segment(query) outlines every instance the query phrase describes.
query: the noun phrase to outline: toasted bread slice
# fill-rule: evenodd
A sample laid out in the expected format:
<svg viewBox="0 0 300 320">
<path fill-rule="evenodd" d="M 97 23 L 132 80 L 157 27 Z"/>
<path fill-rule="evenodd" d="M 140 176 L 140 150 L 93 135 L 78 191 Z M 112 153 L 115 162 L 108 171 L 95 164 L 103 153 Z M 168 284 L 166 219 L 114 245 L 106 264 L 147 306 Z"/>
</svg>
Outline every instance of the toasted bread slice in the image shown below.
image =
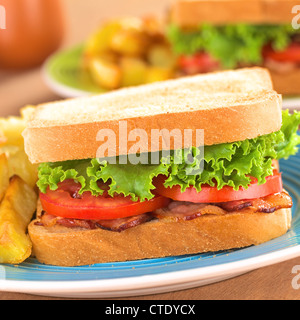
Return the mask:
<svg viewBox="0 0 300 320">
<path fill-rule="evenodd" d="M 91 264 L 172 256 L 223 250 L 261 244 L 286 233 L 291 224 L 291 209 L 281 209 L 271 213 L 252 213 L 234 212 L 223 215 L 207 215 L 188 221 L 154 220 L 126 230 L 119 233 L 100 229 L 94 230 L 79 230 L 56 225 L 48 228 L 36 225 L 34 220 L 29 226 L 29 234 L 32 241 L 34 254 L 41 263 L 63 266 L 75 266 Z"/>
<path fill-rule="evenodd" d="M 161 150 L 162 144 L 157 145 L 157 149 L 151 148 L 151 135 L 153 129 L 167 129 L 169 133 L 174 129 L 179 129 L 182 133 L 186 129 L 204 129 L 204 145 L 210 145 L 249 139 L 279 130 L 281 126 L 281 111 L 282 99 L 272 88 L 272 84 L 269 72 L 261 68 L 250 68 L 233 71 L 227 71 L 195 76 L 124 89 L 92 97 L 73 99 L 40 105 L 37 109 L 23 134 L 25 141 L 25 149 L 32 163 L 52 162 L 79 159 L 96 158 L 98 147 L 102 144 L 96 139 L 100 129 L 110 129 L 116 135 L 115 155 L 127 154 L 136 141 L 128 141 L 127 149 L 121 153 L 120 145 L 126 139 L 119 130 L 120 120 L 126 120 L 127 133 L 135 129 L 142 129 L 147 133 L 148 142 L 141 147 L 140 152 L 153 152 Z M 196 146 L 196 134 L 184 147 Z"/>
</svg>

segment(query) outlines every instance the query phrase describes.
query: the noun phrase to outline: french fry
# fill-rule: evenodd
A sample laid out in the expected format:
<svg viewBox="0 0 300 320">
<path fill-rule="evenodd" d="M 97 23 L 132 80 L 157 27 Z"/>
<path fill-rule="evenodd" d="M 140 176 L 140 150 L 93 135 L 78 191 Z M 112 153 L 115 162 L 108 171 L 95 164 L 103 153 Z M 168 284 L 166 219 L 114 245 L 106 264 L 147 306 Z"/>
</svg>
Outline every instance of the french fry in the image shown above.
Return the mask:
<svg viewBox="0 0 300 320">
<path fill-rule="evenodd" d="M 25 183 L 22 179 L 17 176 L 11 178 L 10 183 L 0 207 L 0 263 L 18 264 L 22 262 L 31 255 L 32 248 L 32 244 L 29 237 L 26 233 L 27 227 L 36 209 L 37 199 L 37 195 L 33 189 Z"/>
<path fill-rule="evenodd" d="M 146 83 L 149 83 L 159 81 L 167 80 L 173 77 L 173 74 L 171 70 L 166 68 L 154 67 L 149 67 L 147 73 L 146 79 Z"/>
<path fill-rule="evenodd" d="M 23 147 L 24 143 L 23 136 L 22 138 L 22 133 L 26 126 L 26 122 L 30 119 L 32 113 L 35 109 L 35 107 L 29 105 L 21 109 L 21 117 L 12 116 L 5 118 L 0 118 L 0 147 L 7 145 L 12 145 L 20 147 Z"/>
<path fill-rule="evenodd" d="M 169 79 L 174 77 L 173 70 L 176 63 L 176 58 L 172 53 L 166 40 L 164 34 L 164 27 L 160 20 L 153 17 L 142 18 L 132 17 L 125 17 L 117 19 L 109 20 L 100 26 L 99 29 L 88 38 L 85 44 L 82 56 L 82 69 L 90 75 L 94 83 L 103 89 L 112 90 L 122 87 L 134 86 L 151 82 Z"/>
<path fill-rule="evenodd" d="M 0 118 L 0 154 L 4 153 L 8 159 L 9 176 L 18 175 L 27 183 L 32 187 L 34 187 L 36 183 L 37 179 L 37 166 L 30 163 L 26 154 L 24 150 L 24 141 L 22 135 L 23 130 L 25 129 L 26 123 L 35 109 L 33 106 L 27 106 L 21 110 L 21 117 L 16 117 Z"/>
<path fill-rule="evenodd" d="M 5 138 L 1 146 L 10 145 L 19 146 L 23 145 L 23 140 L 22 133 L 25 128 L 26 122 L 20 117 L 10 117 L 6 118 L 0 118 L 0 129 L 2 133 Z"/>
<path fill-rule="evenodd" d="M 31 255 L 32 245 L 29 237 L 26 233 L 27 227 L 36 209 L 37 203 L 37 195 L 34 188 L 37 180 L 37 166 L 31 164 L 24 150 L 24 141 L 22 135 L 23 130 L 25 129 L 26 123 L 35 109 L 32 105 L 21 109 L 21 117 L 16 117 L 0 118 L 0 214 L 0 263 L 8 263 L 17 264 L 22 262 Z"/>
<path fill-rule="evenodd" d="M 37 179 L 38 174 L 37 165 L 32 165 L 29 160 L 28 157 L 25 152 L 23 148 L 18 150 L 10 153 L 10 155 L 8 159 L 9 175 L 11 177 L 15 175 L 16 175 L 22 178 L 29 186 L 33 188 L 36 185 Z"/>
<path fill-rule="evenodd" d="M 9 185 L 9 167 L 8 160 L 5 154 L 4 153 L 0 155 L 0 202 L 1 202 Z"/>
<path fill-rule="evenodd" d="M 129 56 L 142 56 L 146 51 L 149 44 L 149 40 L 146 34 L 141 33 L 140 31 L 134 30 L 121 30 L 112 37 L 110 44 L 110 49 L 122 55 Z"/>
<path fill-rule="evenodd" d="M 112 21 L 105 23 L 97 32 L 93 33 L 86 42 L 84 51 L 84 55 L 89 56 L 96 56 L 109 50 L 111 38 L 113 37 L 115 33 L 122 29 L 122 27 L 119 21 Z"/>
<path fill-rule="evenodd" d="M 90 60 L 90 64 L 89 67 L 92 77 L 97 84 L 101 87 L 108 89 L 115 89 L 119 87 L 120 86 L 121 76 L 121 71 L 119 67 L 113 63 L 105 59 L 98 57 L 100 58 L 94 58 Z"/>
<path fill-rule="evenodd" d="M 165 45 L 159 44 L 157 44 L 150 48 L 148 54 L 147 53 L 148 60 L 151 66 L 156 67 L 158 67 L 173 70 L 174 68 L 176 63 L 176 59 L 170 48 Z"/>
<path fill-rule="evenodd" d="M 0 146 L 6 143 L 7 139 L 5 136 L 4 132 L 2 132 L 4 131 L 0 129 Z"/>
<path fill-rule="evenodd" d="M 122 73 L 121 85 L 124 87 L 132 86 L 141 84 L 145 83 L 147 72 L 147 68 L 148 68 L 146 64 L 142 59 L 126 57 L 123 57 L 121 60 L 120 66 Z"/>
</svg>

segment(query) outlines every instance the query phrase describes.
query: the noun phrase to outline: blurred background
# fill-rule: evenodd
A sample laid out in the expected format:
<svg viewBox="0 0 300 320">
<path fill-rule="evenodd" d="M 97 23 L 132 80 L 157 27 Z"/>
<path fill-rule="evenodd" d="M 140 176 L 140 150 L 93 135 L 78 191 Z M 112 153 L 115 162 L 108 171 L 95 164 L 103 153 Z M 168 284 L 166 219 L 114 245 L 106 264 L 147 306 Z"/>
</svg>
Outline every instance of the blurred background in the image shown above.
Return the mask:
<svg viewBox="0 0 300 320">
<path fill-rule="evenodd" d="M 35 105 L 60 99 L 100 93 L 115 89 L 188 75 L 242 67 L 263 66 L 270 70 L 274 85 L 276 91 L 284 95 L 284 107 L 300 108 L 300 23 L 291 9 L 297 5 L 297 0 L 206 1 L 165 0 L 0 0 L 0 110 L 0 116 L 17 115 L 20 109 L 26 105 Z M 5 31 L 1 26 L 5 22 L 6 26 Z M 297 28 L 292 27 L 293 19 Z M 5 12 L 5 21 L 3 17 L 3 8 Z"/>
<path fill-rule="evenodd" d="M 154 15 L 160 17 L 165 16 L 169 3 L 173 0 L 79 0 L 60 0 L 58 1 L 62 8 L 63 29 L 63 37 L 58 49 L 69 48 L 78 44 L 85 40 L 102 22 L 113 17 L 128 16 L 137 16 Z M 53 92 L 44 82 L 41 72 L 41 67 L 37 66 L 24 70 L 6 70 L 0 66 L 0 116 L 12 115 L 16 115 L 25 104 L 36 104 L 60 99 L 61 97 Z M 23 17 L 28 13 L 28 18 L 32 23 L 32 19 L 37 19 L 38 11 L 31 6 L 30 12 L 21 10 L 19 3 L 34 2 L 35 0 L 5 0 L 0 0 L 0 5 L 8 6 L 15 2 L 16 6 L 16 12 Z M 54 25 L 60 24 L 58 13 L 54 13 Z M 24 25 L 20 25 L 18 31 L 21 40 L 23 36 Z M 37 0 L 39 2 L 56 2 L 53 0 Z M 18 52 L 23 50 L 22 44 L 19 45 Z M 41 12 L 47 9 L 40 8 Z M 25 20 L 25 25 L 30 22 Z M 49 10 L 47 14 L 52 14 Z"/>
</svg>

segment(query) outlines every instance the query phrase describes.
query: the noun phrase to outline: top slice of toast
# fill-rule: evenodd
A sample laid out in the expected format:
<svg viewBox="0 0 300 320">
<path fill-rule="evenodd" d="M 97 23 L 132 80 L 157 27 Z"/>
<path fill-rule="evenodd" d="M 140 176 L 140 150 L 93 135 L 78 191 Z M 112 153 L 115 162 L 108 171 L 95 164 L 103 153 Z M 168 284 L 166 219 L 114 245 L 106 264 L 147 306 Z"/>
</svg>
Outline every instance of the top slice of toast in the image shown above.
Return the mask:
<svg viewBox="0 0 300 320">
<path fill-rule="evenodd" d="M 281 97 L 272 88 L 272 81 L 267 70 L 256 67 L 230 71 L 226 71 L 188 77 L 118 90 L 105 94 L 89 97 L 65 100 L 38 106 L 24 133 L 26 151 L 32 162 L 51 162 L 95 157 L 100 143 L 96 141 L 97 133 L 100 129 L 112 129 L 116 134 L 118 143 L 122 141 L 118 136 L 118 125 L 120 120 L 128 120 L 128 131 L 137 128 L 143 128 L 149 135 L 152 129 L 193 129 L 205 129 L 205 145 L 243 140 L 279 130 L 281 126 Z M 142 152 L 150 151 L 146 145 Z"/>
<path fill-rule="evenodd" d="M 85 123 L 112 120 L 116 120 L 160 114 L 183 112 L 216 108 L 222 108 L 230 104 L 234 105 L 238 103 L 248 103 L 249 99 L 256 99 L 265 94 L 265 91 L 272 91 L 272 83 L 268 72 L 264 69 L 255 67 L 257 68 L 242 69 L 235 71 L 228 71 L 192 76 L 145 85 L 122 89 L 95 96 L 64 100 L 45 104 L 38 106 L 31 120 L 27 127 L 39 127 L 71 125 Z"/>
</svg>

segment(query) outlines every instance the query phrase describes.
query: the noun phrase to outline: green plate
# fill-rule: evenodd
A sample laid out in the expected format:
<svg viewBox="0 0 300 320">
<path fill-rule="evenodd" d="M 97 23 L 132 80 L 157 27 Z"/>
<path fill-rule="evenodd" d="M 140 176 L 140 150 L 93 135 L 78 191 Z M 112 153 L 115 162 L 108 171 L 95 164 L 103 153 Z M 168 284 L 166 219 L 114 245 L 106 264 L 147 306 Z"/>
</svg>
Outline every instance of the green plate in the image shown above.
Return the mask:
<svg viewBox="0 0 300 320">
<path fill-rule="evenodd" d="M 61 96 L 66 97 L 76 97 L 102 93 L 106 91 L 106 90 L 99 87 L 93 82 L 88 72 L 81 67 L 81 60 L 83 49 L 83 44 L 74 48 L 56 53 L 47 60 L 44 65 L 43 72 L 44 78 L 48 86 L 55 92 Z"/>
</svg>

